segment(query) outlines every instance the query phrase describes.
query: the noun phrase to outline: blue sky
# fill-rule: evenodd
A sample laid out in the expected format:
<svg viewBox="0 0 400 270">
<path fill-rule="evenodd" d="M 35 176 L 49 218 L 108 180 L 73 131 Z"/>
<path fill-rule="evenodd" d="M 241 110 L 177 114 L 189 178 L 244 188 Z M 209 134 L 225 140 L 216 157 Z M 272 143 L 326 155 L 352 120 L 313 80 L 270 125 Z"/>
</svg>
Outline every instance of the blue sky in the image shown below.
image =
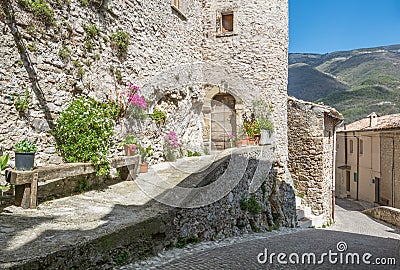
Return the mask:
<svg viewBox="0 0 400 270">
<path fill-rule="evenodd" d="M 387 45 L 400 44 L 400 0 L 289 0 L 289 52 L 293 53 L 297 52 L 308 53 L 327 53 L 335 51 L 348 50 L 362 48 L 366 48 Z"/>
</svg>

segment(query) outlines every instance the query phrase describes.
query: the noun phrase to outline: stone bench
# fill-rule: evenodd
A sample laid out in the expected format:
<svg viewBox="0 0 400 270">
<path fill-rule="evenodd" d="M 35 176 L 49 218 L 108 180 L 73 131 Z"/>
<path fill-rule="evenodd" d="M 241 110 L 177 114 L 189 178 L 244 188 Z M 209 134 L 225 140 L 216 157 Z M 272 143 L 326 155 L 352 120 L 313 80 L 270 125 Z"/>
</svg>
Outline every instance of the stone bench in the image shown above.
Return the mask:
<svg viewBox="0 0 400 270">
<path fill-rule="evenodd" d="M 96 167 L 89 163 L 68 163 L 66 164 L 40 167 L 31 171 L 19 171 L 11 169 L 6 169 L 6 180 L 11 184 L 15 185 L 15 205 L 20 207 L 34 209 L 37 205 L 37 199 L 38 183 L 52 180 L 96 173 Z M 134 156 L 128 156 L 112 159 L 111 164 L 111 168 L 121 168 L 120 175 L 123 180 L 135 180 L 140 158 L 139 154 Z"/>
</svg>

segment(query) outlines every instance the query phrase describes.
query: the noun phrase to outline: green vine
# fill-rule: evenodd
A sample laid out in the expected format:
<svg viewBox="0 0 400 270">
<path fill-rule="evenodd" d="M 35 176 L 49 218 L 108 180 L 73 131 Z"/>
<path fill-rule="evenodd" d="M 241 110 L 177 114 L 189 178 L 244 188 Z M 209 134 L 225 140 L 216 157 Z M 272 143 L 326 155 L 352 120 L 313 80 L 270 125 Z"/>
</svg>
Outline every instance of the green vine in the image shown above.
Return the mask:
<svg viewBox="0 0 400 270">
<path fill-rule="evenodd" d="M 128 47 L 130 43 L 130 37 L 129 33 L 125 32 L 121 29 L 120 28 L 117 32 L 117 33 L 112 34 L 111 39 L 111 45 L 114 50 L 116 50 L 117 56 L 120 58 L 122 58 L 126 56 L 127 55 Z"/>
<path fill-rule="evenodd" d="M 153 114 L 150 114 L 149 117 L 154 120 L 155 120 L 157 124 L 164 124 L 167 118 L 167 115 L 163 112 L 159 110 L 155 109 L 153 112 Z"/>
<path fill-rule="evenodd" d="M 18 2 L 24 10 L 33 13 L 36 18 L 48 24 L 54 24 L 54 12 L 50 5 L 48 4 L 46 0 L 18 0 Z"/>
<path fill-rule="evenodd" d="M 240 201 L 240 206 L 242 210 L 247 211 L 253 214 L 259 214 L 262 212 L 262 208 L 259 204 L 255 195 L 250 195 L 252 196 L 248 199 L 242 198 Z"/>
<path fill-rule="evenodd" d="M 15 107 L 18 112 L 23 112 L 27 109 L 28 109 L 30 101 L 29 95 L 29 91 L 27 90 L 25 91 L 25 95 L 21 97 L 20 93 L 15 95 L 14 104 Z"/>
</svg>

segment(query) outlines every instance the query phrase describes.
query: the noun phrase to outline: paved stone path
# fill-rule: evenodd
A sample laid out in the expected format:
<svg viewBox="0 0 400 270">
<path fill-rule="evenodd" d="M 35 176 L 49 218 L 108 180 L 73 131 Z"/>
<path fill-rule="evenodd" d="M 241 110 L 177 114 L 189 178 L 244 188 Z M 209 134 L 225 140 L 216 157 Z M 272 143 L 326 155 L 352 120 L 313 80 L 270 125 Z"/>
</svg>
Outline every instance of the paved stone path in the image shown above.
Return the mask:
<svg viewBox="0 0 400 270">
<path fill-rule="evenodd" d="M 336 207 L 336 223 L 328 229 L 284 229 L 270 233 L 249 235 L 237 238 L 227 239 L 223 241 L 203 243 L 193 246 L 189 246 L 184 249 L 176 249 L 165 252 L 153 259 L 125 266 L 120 269 L 245 269 L 399 269 L 400 263 L 400 230 L 383 222 L 374 220 L 359 212 L 366 208 L 360 203 L 348 200 L 342 200 L 338 199 Z M 314 253 L 316 257 L 316 264 L 312 264 L 313 260 L 311 255 L 311 263 L 308 262 L 308 255 L 304 257 L 304 264 L 292 264 L 289 260 L 296 261 L 296 256 L 291 253 L 297 253 L 301 263 L 304 253 Z M 258 254 L 265 253 L 266 249 L 269 259 L 272 253 L 276 253 L 271 263 L 267 260 L 264 264 L 260 263 L 257 258 L 263 261 L 266 257 Z M 278 263 L 277 254 L 285 253 L 287 258 L 281 258 L 289 264 Z M 391 258 L 395 259 L 397 265 L 376 265 L 380 262 L 394 263 Z M 331 252 L 331 258 L 327 255 L 323 257 L 324 263 L 318 264 L 323 253 Z M 356 252 L 359 256 L 360 264 L 354 264 L 352 260 L 353 254 L 356 263 Z M 363 256 L 369 252 L 372 256 L 365 255 L 365 261 L 370 262 L 369 266 L 363 262 Z"/>
</svg>

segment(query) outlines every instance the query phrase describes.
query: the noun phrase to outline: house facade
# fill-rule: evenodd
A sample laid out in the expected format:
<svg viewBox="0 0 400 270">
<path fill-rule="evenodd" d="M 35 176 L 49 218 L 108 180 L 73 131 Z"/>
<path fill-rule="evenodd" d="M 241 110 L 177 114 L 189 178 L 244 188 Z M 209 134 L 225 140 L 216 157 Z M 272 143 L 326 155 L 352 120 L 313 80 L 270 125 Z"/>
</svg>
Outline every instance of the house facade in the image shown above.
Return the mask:
<svg viewBox="0 0 400 270">
<path fill-rule="evenodd" d="M 338 131 L 337 140 L 336 186 L 336 196 L 343 198 L 347 197 L 355 199 L 383 205 L 387 205 L 398 208 L 400 207 L 400 114 L 380 116 L 375 113 L 371 113 L 368 117 L 365 118 L 343 127 Z"/>
</svg>

